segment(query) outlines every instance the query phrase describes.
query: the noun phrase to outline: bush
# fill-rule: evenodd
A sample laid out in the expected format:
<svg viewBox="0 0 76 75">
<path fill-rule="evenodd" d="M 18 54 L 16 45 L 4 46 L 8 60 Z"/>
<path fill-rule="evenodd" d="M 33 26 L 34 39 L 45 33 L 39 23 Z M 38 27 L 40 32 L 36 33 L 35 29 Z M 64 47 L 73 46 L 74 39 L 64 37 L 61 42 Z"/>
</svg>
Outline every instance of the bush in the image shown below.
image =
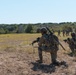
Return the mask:
<svg viewBox="0 0 76 75">
<path fill-rule="evenodd" d="M 25 31 L 27 33 L 32 33 L 33 28 L 32 25 L 28 25 Z"/>
</svg>

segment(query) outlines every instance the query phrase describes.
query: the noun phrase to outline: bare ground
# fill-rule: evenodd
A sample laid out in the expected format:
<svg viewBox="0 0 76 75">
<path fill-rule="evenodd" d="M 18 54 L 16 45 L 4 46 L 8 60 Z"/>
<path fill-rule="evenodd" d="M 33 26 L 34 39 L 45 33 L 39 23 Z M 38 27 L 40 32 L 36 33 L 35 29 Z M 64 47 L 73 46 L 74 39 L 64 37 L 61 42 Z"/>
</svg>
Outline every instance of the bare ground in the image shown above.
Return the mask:
<svg viewBox="0 0 76 75">
<path fill-rule="evenodd" d="M 43 52 L 43 62 L 42 64 L 36 63 L 37 58 L 38 60 L 37 48 L 33 48 L 32 46 L 28 45 L 21 45 L 21 43 L 23 40 L 21 41 L 9 41 L 9 44 L 7 43 L 8 41 L 6 42 L 8 45 L 12 45 L 13 46 L 9 46 L 5 48 L 2 50 L 0 50 L 0 75 L 76 75 L 76 57 L 73 57 L 67 54 L 71 53 L 70 52 L 68 45 L 63 42 L 61 42 L 66 49 L 68 51 L 64 51 L 60 46 L 60 50 L 58 52 L 58 60 L 60 61 L 64 61 L 64 64 L 59 66 L 57 66 L 51 65 L 51 58 L 49 53 L 47 53 Z M 4 44 L 5 43 L 0 43 L 0 45 Z M 35 49 L 35 53 L 34 51 Z"/>
</svg>

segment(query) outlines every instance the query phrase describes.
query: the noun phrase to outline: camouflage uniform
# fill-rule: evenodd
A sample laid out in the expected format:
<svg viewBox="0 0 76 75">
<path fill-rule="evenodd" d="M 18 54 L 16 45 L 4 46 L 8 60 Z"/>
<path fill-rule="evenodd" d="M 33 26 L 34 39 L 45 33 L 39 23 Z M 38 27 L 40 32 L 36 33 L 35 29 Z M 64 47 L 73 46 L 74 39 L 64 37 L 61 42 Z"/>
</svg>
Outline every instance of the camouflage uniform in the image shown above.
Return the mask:
<svg viewBox="0 0 76 75">
<path fill-rule="evenodd" d="M 59 62 L 56 61 L 57 57 L 57 52 L 59 48 L 57 42 L 56 44 L 56 40 L 54 43 L 52 36 L 51 38 L 51 41 L 49 45 L 48 33 L 47 35 L 47 33 L 43 33 L 42 36 L 39 41 L 38 44 L 39 45 L 38 50 L 40 61 L 41 64 L 43 59 L 42 55 L 42 51 L 49 52 L 50 52 L 51 56 L 51 60 L 53 64 L 54 62 L 54 64 Z M 46 31 L 44 27 L 43 29 Z"/>
<path fill-rule="evenodd" d="M 69 36 L 69 30 L 66 30 L 66 36 Z"/>
<path fill-rule="evenodd" d="M 72 38 L 69 38 L 66 40 L 69 45 L 70 48 L 72 52 L 72 54 L 74 54 L 76 47 L 76 34 L 75 33 L 71 33 Z"/>
<path fill-rule="evenodd" d="M 59 29 L 58 32 L 58 36 L 60 36 L 61 31 Z"/>
<path fill-rule="evenodd" d="M 65 30 L 62 31 L 63 35 L 64 37 L 65 35 Z"/>
<path fill-rule="evenodd" d="M 73 54 L 75 52 L 76 46 L 76 34 L 75 33 L 71 33 L 72 38 L 71 39 L 71 44 L 69 44 L 70 48 Z"/>
</svg>

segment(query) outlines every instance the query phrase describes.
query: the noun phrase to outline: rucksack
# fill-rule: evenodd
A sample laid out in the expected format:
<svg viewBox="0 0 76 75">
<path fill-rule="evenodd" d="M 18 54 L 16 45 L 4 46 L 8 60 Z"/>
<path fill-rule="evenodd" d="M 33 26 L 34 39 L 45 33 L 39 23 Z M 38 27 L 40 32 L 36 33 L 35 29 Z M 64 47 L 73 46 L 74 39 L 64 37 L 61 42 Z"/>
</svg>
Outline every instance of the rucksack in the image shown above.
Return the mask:
<svg viewBox="0 0 76 75">
<path fill-rule="evenodd" d="M 48 44 L 54 46 L 55 45 L 59 45 L 59 40 L 57 36 L 53 34 L 52 35 L 48 34 L 44 36 L 46 38 L 46 42 L 48 42 Z"/>
</svg>

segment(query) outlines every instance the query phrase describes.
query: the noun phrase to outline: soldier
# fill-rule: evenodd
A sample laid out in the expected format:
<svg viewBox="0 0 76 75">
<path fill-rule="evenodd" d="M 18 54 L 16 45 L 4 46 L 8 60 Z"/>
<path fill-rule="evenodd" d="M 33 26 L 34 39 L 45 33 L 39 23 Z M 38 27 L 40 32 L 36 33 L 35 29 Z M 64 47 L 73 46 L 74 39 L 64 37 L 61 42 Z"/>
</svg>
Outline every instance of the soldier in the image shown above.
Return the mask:
<svg viewBox="0 0 76 75">
<path fill-rule="evenodd" d="M 76 34 L 75 33 L 71 33 L 72 40 L 71 38 L 72 44 L 71 49 L 73 54 L 74 54 L 76 47 Z"/>
<path fill-rule="evenodd" d="M 66 30 L 66 36 L 69 36 L 69 30 Z"/>
<path fill-rule="evenodd" d="M 76 46 L 76 34 L 75 33 L 71 33 L 71 37 L 73 38 L 68 38 L 67 40 L 63 40 L 68 43 L 70 48 L 72 52 L 72 56 L 73 55 L 75 54 Z"/>
<path fill-rule="evenodd" d="M 41 33 L 42 35 L 38 43 L 39 47 L 38 48 L 39 60 L 36 62 L 42 63 L 43 62 L 42 51 L 49 52 L 50 52 L 51 56 L 51 58 L 52 64 L 57 65 L 59 65 L 59 62 L 55 59 L 57 59 L 57 51 L 59 50 L 59 46 L 58 48 L 59 44 L 55 41 L 55 43 L 52 37 L 51 37 L 50 41 L 51 39 L 51 43 L 48 38 L 47 29 L 43 27 L 42 29 L 41 27 Z"/>
<path fill-rule="evenodd" d="M 58 36 L 60 36 L 61 31 L 59 29 L 58 32 Z"/>
<path fill-rule="evenodd" d="M 64 37 L 65 35 L 65 30 L 62 31 L 63 35 Z"/>
</svg>

